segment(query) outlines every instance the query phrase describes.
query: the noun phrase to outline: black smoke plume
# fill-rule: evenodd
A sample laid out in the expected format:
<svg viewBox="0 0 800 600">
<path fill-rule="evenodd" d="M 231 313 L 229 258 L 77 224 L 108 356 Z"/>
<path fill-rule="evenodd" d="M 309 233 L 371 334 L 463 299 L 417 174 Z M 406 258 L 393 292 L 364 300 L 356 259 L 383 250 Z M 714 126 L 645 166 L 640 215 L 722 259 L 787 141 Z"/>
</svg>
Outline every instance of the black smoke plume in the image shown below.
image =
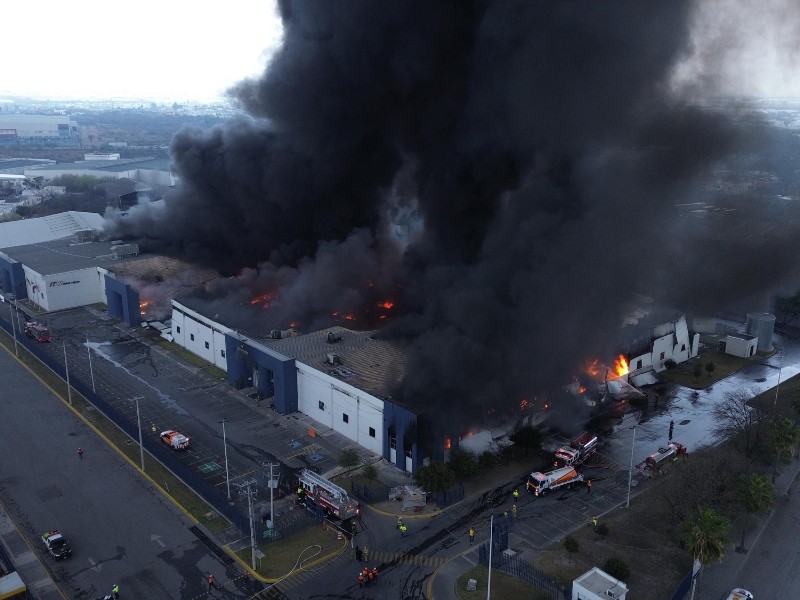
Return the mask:
<svg viewBox="0 0 800 600">
<path fill-rule="evenodd" d="M 319 2 L 281 1 L 285 41 L 260 79 L 241 82 L 231 93 L 248 114 L 210 131 L 184 130 L 174 138 L 171 153 L 182 183 L 160 209 L 140 208 L 116 223 L 116 234 L 139 239 L 144 246 L 212 266 L 232 276 L 209 287 L 202 296 L 213 314 L 237 314 L 267 330 L 299 322 L 302 331 L 330 325 L 333 312 L 350 311 L 361 316 L 387 297 L 396 303 L 391 323 L 381 331 L 407 348 L 407 378 L 393 398 L 474 421 L 517 411 L 522 401 L 568 384 L 587 357 L 612 358 L 622 339 L 621 314 L 638 293 L 687 311 L 709 314 L 735 298 L 756 308 L 792 271 L 790 228 L 772 230 L 769 237 L 737 235 L 734 220 L 681 208 L 714 203 L 705 183 L 726 159 L 744 161 L 754 143 L 768 140 L 750 111 L 730 112 L 677 99 L 669 84 L 672 69 L 689 52 L 690 2 L 415 1 L 385 2 L 350 0 Z"/>
</svg>

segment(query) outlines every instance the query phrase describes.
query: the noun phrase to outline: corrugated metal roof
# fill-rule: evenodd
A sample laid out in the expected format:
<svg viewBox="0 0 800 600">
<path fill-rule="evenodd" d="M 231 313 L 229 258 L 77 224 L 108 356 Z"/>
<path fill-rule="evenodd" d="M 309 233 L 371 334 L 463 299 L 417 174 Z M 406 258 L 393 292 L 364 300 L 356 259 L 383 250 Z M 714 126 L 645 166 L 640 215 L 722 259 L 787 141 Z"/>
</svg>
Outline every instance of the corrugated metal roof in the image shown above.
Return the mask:
<svg viewBox="0 0 800 600">
<path fill-rule="evenodd" d="M 0 249 L 11 248 L 19 246 L 41 243 L 71 236 L 77 231 L 89 229 L 95 229 L 102 230 L 105 220 L 101 214 L 86 212 L 69 211 L 62 213 L 43 217 L 0 223 Z"/>
</svg>

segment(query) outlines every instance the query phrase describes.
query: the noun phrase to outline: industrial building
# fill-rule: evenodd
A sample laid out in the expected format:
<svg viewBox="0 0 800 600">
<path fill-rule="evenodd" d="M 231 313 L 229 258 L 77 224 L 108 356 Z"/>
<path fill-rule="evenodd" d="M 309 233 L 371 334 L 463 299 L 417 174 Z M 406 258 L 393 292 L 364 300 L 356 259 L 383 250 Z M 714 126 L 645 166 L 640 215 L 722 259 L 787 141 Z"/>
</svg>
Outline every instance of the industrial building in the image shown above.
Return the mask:
<svg viewBox="0 0 800 600">
<path fill-rule="evenodd" d="M 390 342 L 376 339 L 373 331 L 355 331 L 337 326 L 301 335 L 294 330 L 274 331 L 267 339 L 256 339 L 243 334 L 203 314 L 203 308 L 187 298 L 172 301 L 172 334 L 174 342 L 226 371 L 228 383 L 236 388 L 254 388 L 261 396 L 274 398 L 275 409 L 282 414 L 300 412 L 311 417 L 322 425 L 342 434 L 403 470 L 412 473 L 420 466 L 429 462 L 446 460 L 451 444 L 456 448 L 459 432 L 439 430 L 425 423 L 425 412 L 402 405 L 391 398 L 391 389 L 405 377 L 405 356 L 401 348 Z"/>
<path fill-rule="evenodd" d="M 690 337 L 685 315 L 674 311 L 669 314 L 654 313 L 646 315 L 637 323 L 628 325 L 623 331 L 628 330 L 629 340 L 627 350 L 629 368 L 628 381 L 638 386 L 655 383 L 657 380 L 654 374 L 666 369 L 666 363 L 671 360 L 678 364 L 697 356 L 699 351 L 699 332 Z"/>
<path fill-rule="evenodd" d="M 176 184 L 177 178 L 171 171 L 169 159 L 158 159 L 150 157 L 108 160 L 108 155 L 102 158 L 69 163 L 63 163 L 40 165 L 32 165 L 24 169 L 23 174 L 29 178 L 41 177 L 46 181 L 65 175 L 77 175 L 116 179 L 127 178 L 150 186 L 156 189 L 170 188 Z"/>
<path fill-rule="evenodd" d="M 12 294 L 17 302 L 30 302 L 37 310 L 52 311 L 98 303 L 108 304 L 109 313 L 130 325 L 140 323 L 138 292 L 130 285 L 116 279 L 113 272 L 115 265 L 137 259 L 138 247 L 131 244 L 96 241 L 104 221 L 101 215 L 93 213 L 68 212 L 47 217 L 0 223 L 0 282 L 5 293 Z"/>
<path fill-rule="evenodd" d="M 77 122 L 67 116 L 57 115 L 42 115 L 8 114 L 0 114 L 0 146 L 21 145 L 43 145 L 67 147 L 80 147 L 80 142 L 79 128 Z"/>
</svg>

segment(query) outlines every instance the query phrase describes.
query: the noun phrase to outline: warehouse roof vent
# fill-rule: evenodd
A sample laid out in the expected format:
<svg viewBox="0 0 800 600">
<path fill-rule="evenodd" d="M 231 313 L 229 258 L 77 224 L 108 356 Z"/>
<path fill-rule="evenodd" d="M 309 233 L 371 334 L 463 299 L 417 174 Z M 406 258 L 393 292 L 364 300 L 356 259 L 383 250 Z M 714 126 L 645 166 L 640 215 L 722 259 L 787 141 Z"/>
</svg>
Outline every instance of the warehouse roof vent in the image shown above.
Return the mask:
<svg viewBox="0 0 800 600">
<path fill-rule="evenodd" d="M 327 353 L 327 362 L 332 365 L 337 365 L 341 364 L 341 360 L 339 355 L 335 353 Z"/>
</svg>

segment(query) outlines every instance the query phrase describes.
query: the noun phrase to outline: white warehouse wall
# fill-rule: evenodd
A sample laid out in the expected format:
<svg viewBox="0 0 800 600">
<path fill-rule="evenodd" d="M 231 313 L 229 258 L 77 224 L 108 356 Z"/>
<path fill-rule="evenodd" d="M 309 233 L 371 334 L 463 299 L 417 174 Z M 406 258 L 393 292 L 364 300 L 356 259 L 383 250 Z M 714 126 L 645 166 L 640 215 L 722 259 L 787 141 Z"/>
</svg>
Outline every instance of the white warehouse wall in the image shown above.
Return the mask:
<svg viewBox="0 0 800 600">
<path fill-rule="evenodd" d="M 23 270 L 25 274 L 28 297 L 47 311 L 59 310 L 99 303 L 105 303 L 106 299 L 103 294 L 104 288 L 101 275 L 95 267 L 44 276 L 23 265 Z"/>
<path fill-rule="evenodd" d="M 299 411 L 309 416 L 323 425 L 340 433 L 374 453 L 382 455 L 383 449 L 383 401 L 376 398 L 358 389 L 302 363 L 297 362 L 298 406 Z M 343 415 L 347 415 L 346 423 Z M 375 435 L 370 435 L 370 429 Z"/>
<path fill-rule="evenodd" d="M 173 342 L 227 372 L 227 359 L 224 355 L 225 351 L 225 335 L 230 329 L 205 317 L 173 300 L 172 321 Z"/>
</svg>

